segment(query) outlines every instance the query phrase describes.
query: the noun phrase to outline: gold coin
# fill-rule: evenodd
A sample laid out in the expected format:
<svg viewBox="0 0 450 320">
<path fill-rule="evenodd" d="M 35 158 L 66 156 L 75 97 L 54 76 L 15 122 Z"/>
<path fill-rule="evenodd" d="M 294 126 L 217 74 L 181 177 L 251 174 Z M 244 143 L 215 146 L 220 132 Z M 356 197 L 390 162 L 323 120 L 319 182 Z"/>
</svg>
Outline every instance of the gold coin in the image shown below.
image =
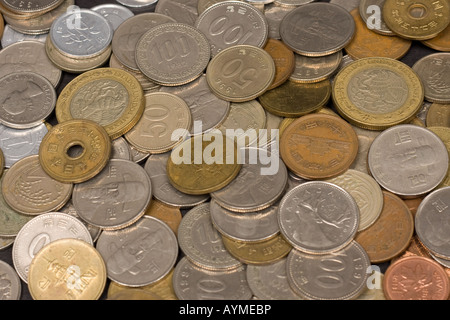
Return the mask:
<svg viewBox="0 0 450 320">
<path fill-rule="evenodd" d="M 111 140 L 103 127 L 90 120 L 80 120 L 76 119 L 64 122 L 53 127 L 44 137 L 40 145 L 39 152 L 39 159 L 42 167 L 47 174 L 56 180 L 65 183 L 79 183 L 84 182 L 94 177 L 105 167 L 109 160 L 111 152 L 112 146 Z"/>
<path fill-rule="evenodd" d="M 428 129 L 436 134 L 444 143 L 447 149 L 450 158 L 450 128 L 448 127 L 428 127 Z M 449 187 L 450 185 L 450 166 L 449 164 L 449 169 L 446 176 L 443 181 L 436 189 L 439 189 L 445 187 Z"/>
<path fill-rule="evenodd" d="M 330 100 L 331 94 L 331 83 L 329 79 L 315 83 L 298 83 L 289 80 L 282 85 L 265 93 L 259 97 L 259 101 L 265 110 L 275 115 L 283 117 L 299 117 L 316 111 L 323 107 Z"/>
<path fill-rule="evenodd" d="M 418 75 L 407 65 L 397 60 L 388 58 L 364 58 L 353 62 L 339 72 L 336 77 L 333 86 L 333 101 L 338 112 L 344 119 L 358 127 L 371 130 L 383 130 L 398 124 L 408 123 L 414 119 L 421 108 L 424 100 L 424 88 Z"/>
<path fill-rule="evenodd" d="M 276 73 L 272 84 L 267 90 L 273 89 L 281 85 L 286 82 L 295 70 L 295 57 L 294 52 L 287 47 L 283 42 L 278 40 L 269 38 L 264 48 L 272 57 L 273 61 L 274 59 Z"/>
<path fill-rule="evenodd" d="M 147 209 L 145 213 L 147 215 L 155 217 L 164 222 L 171 228 L 173 232 L 177 235 L 179 225 L 182 219 L 182 215 L 180 209 L 178 208 L 167 205 L 159 201 L 160 200 L 153 199 L 150 205 Z"/>
<path fill-rule="evenodd" d="M 426 123 L 427 127 L 450 127 L 450 104 L 443 104 L 433 103 L 430 107 L 428 113 L 427 112 Z"/>
<path fill-rule="evenodd" d="M 223 242 L 226 249 L 237 259 L 246 264 L 255 265 L 265 265 L 274 263 L 286 257 L 292 249 L 292 247 L 279 233 L 278 235 L 268 240 L 257 242 L 244 242 L 222 236 Z"/>
<path fill-rule="evenodd" d="M 207 81 L 213 93 L 223 100 L 234 102 L 245 102 L 255 99 L 261 95 L 272 85 L 276 72 L 274 60 L 264 49 L 248 45 L 237 45 L 225 49 L 217 54 L 210 62 L 206 70 Z"/>
<path fill-rule="evenodd" d="M 31 295 L 34 300 L 98 300 L 101 296 L 105 288 L 107 277 L 105 262 L 99 252 L 91 245 L 81 240 L 75 239 L 63 239 L 51 242 L 42 248 L 35 256 L 30 264 L 28 276 L 28 287 Z"/>
<path fill-rule="evenodd" d="M 438 51 L 445 52 L 450 52 L 450 23 L 449 26 L 435 37 L 429 40 L 425 40 L 421 42 L 431 48 Z"/>
<path fill-rule="evenodd" d="M 214 138 L 209 134 L 195 136 L 187 140 L 173 150 L 167 165 L 167 172 L 169 180 L 174 187 L 180 191 L 189 194 L 198 195 L 207 194 L 222 189 L 232 181 L 237 176 L 241 169 L 240 158 L 237 146 L 237 142 L 220 134 L 214 134 Z"/>
<path fill-rule="evenodd" d="M 4 155 L 2 150 L 0 148 L 0 177 L 1 177 L 4 171 L 5 165 L 5 160 Z"/>
<path fill-rule="evenodd" d="M 55 110 L 56 117 L 59 123 L 75 119 L 85 119 L 93 121 L 104 127 L 112 140 L 117 138 L 123 135 L 133 128 L 143 115 L 145 104 L 144 94 L 141 86 L 137 79 L 127 72 L 119 69 L 111 68 L 102 68 L 86 72 L 78 76 L 65 86 L 58 98 Z"/>
<path fill-rule="evenodd" d="M 396 34 L 404 38 L 412 40 L 426 40 L 434 38 L 446 28 L 450 22 L 450 3 L 446 0 L 404 0 L 400 1 L 396 0 L 386 0 L 383 7 L 383 17 L 387 26 Z"/>
</svg>

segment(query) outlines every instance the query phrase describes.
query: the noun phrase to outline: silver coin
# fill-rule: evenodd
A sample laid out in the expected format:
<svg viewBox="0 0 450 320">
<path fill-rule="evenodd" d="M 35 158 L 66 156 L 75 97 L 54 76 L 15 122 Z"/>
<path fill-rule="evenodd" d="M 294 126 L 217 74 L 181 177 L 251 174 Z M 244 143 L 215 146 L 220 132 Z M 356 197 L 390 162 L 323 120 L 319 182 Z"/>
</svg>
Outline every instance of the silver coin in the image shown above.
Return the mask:
<svg viewBox="0 0 450 320">
<path fill-rule="evenodd" d="M 357 298 L 367 287 L 367 269 L 370 265 L 370 260 L 366 252 L 357 242 L 353 241 L 347 246 L 341 250 L 335 253 L 323 255 L 313 255 L 304 253 L 295 249 L 290 252 L 287 259 L 287 274 L 288 280 L 291 286 L 296 293 L 305 298 L 311 300 L 349 300 Z"/>
<path fill-rule="evenodd" d="M 9 128 L 1 124 L 0 125 L 0 148 L 3 152 L 5 160 L 5 167 L 9 168 L 19 160 L 30 155 L 37 155 L 39 152 L 39 148 L 42 140 L 48 132 L 48 129 L 45 123 L 29 129 L 17 129 Z"/>
<path fill-rule="evenodd" d="M 210 207 L 211 219 L 214 226 L 222 235 L 235 240 L 245 242 L 255 242 L 268 240 L 278 235 L 280 231 L 277 220 L 278 208 L 278 204 L 275 204 L 266 209 L 260 211 L 250 212 L 243 214 L 233 212 L 222 207 L 213 199 L 210 203 Z"/>
<path fill-rule="evenodd" d="M 2 38 L 1 39 L 1 44 L 3 49 L 15 43 L 21 42 L 24 41 L 35 41 L 43 43 L 45 43 L 48 33 L 44 34 L 36 35 L 30 35 L 24 34 L 14 30 L 10 25 L 6 24 L 5 27 Z"/>
<path fill-rule="evenodd" d="M 271 153 L 279 154 L 279 127 L 284 118 L 271 113 L 266 110 L 265 112 L 266 116 L 266 123 L 265 130 L 260 131 L 258 136 L 258 140 L 249 146 L 251 147 L 257 147 L 265 149 Z"/>
<path fill-rule="evenodd" d="M 253 293 L 258 299 L 265 300 L 302 300 L 302 298 L 291 289 L 289 282 L 287 278 L 286 267 L 287 258 L 284 258 L 272 264 L 264 265 L 247 265 L 247 281 Z"/>
<path fill-rule="evenodd" d="M 57 96 L 56 91 L 52 83 L 44 77 L 34 72 L 15 72 L 0 78 L 0 99 L 1 103 L 0 112 L 0 122 L 7 127 L 18 129 L 27 129 L 35 127 L 44 122 L 53 112 L 56 104 Z"/>
<path fill-rule="evenodd" d="M 274 0 L 245 0 L 246 2 L 251 4 L 254 5 L 264 5 L 269 4 L 274 2 Z"/>
<path fill-rule="evenodd" d="M 355 160 L 349 168 L 365 173 L 369 174 L 368 165 L 368 154 L 371 146 L 376 137 L 382 132 L 378 131 L 369 130 L 365 129 L 354 126 L 352 127 L 357 135 L 358 139 L 358 152 L 357 156 Z"/>
<path fill-rule="evenodd" d="M 315 0 L 276 0 L 273 2 L 277 4 L 278 5 L 293 8 L 303 5 L 311 3 L 317 1 Z"/>
<path fill-rule="evenodd" d="M 159 1 L 157 0 L 117 0 L 117 2 L 127 7 L 136 8 L 145 8 L 153 5 Z"/>
<path fill-rule="evenodd" d="M 224 49 L 237 45 L 252 45 L 256 47 L 263 48 L 267 42 L 268 36 L 268 23 L 266 18 L 262 12 L 251 5 L 244 2 L 234 1 L 225 1 L 213 5 L 204 11 L 198 18 L 195 24 L 196 28 L 203 32 L 209 41 L 211 46 L 211 57 L 215 56 Z"/>
<path fill-rule="evenodd" d="M 178 190 L 171 184 L 167 175 L 167 163 L 171 155 L 170 151 L 162 154 L 151 154 L 146 161 L 144 168 L 152 182 L 153 196 L 158 200 L 170 206 L 181 208 L 191 208 L 205 202 L 209 199 L 209 195 L 191 195 L 183 193 Z"/>
<path fill-rule="evenodd" d="M 73 205 L 72 201 L 69 201 L 64 207 L 57 211 L 68 214 L 80 220 L 86 227 L 91 235 L 93 242 L 95 243 L 98 239 L 102 231 L 102 229 L 91 225 L 87 223 L 79 217 L 78 213 Z"/>
<path fill-rule="evenodd" d="M 446 268 L 450 268 L 450 259 L 449 261 L 450 257 L 449 259 L 445 259 L 438 257 L 433 254 L 429 252 L 428 252 L 433 259 L 444 267 Z"/>
<path fill-rule="evenodd" d="M 341 64 L 343 56 L 342 50 L 341 50 L 333 54 L 321 57 L 309 57 L 297 54 L 295 54 L 295 68 L 293 73 L 290 78 L 290 81 L 301 83 L 312 83 L 319 82 L 325 80 L 329 78 L 336 73 Z"/>
<path fill-rule="evenodd" d="M 198 0 L 159 0 L 156 5 L 155 10 L 156 14 L 157 13 L 163 14 L 172 18 L 177 22 L 181 23 L 185 23 L 189 25 L 193 26 L 198 17 L 197 6 L 198 8 Z"/>
<path fill-rule="evenodd" d="M 308 180 L 306 180 L 298 176 L 292 172 L 293 171 L 288 170 L 288 185 L 285 193 L 287 193 L 296 187 L 304 183 L 308 182 Z"/>
<path fill-rule="evenodd" d="M 126 20 L 134 16 L 134 13 L 128 8 L 121 5 L 113 4 L 103 4 L 91 8 L 91 10 L 100 14 L 107 19 L 110 23 L 114 31 Z"/>
<path fill-rule="evenodd" d="M 191 135 L 205 133 L 217 127 L 223 123 L 229 114 L 231 103 L 219 98 L 213 93 L 208 85 L 206 78 L 206 74 L 202 76 L 190 83 L 185 85 L 172 87 L 162 86 L 159 91 L 175 94 L 184 100 L 190 108 L 194 125 L 191 131 Z"/>
<path fill-rule="evenodd" d="M 136 223 L 128 227 L 121 230 L 111 231 L 103 231 L 97 242 L 96 247 L 104 259 L 106 264 L 108 277 L 111 280 L 119 284 L 130 287 L 140 287 L 152 284 L 164 278 L 174 268 L 178 255 L 178 248 L 177 239 L 175 235 L 168 225 L 160 220 L 150 216 L 145 216 Z"/>
<path fill-rule="evenodd" d="M 312 56 L 323 56 L 332 54 L 341 50 L 352 40 L 355 30 L 355 21 L 348 11 L 339 6 L 328 3 L 312 3 L 297 7 L 285 16 L 280 26 L 280 33 L 282 41 L 291 49 L 295 52 L 301 55 Z"/>
<path fill-rule="evenodd" d="M 147 31 L 156 26 L 164 23 L 175 22 L 173 18 L 165 15 L 153 12 L 149 12 L 145 13 L 139 14 L 124 21 L 115 31 L 112 41 L 112 47 L 113 53 L 119 62 L 128 68 L 135 71 L 140 71 L 136 63 L 136 47 L 139 40 Z"/>
<path fill-rule="evenodd" d="M 391 36 L 395 35 L 393 31 L 387 26 L 383 18 L 383 9 L 385 0 L 360 0 L 359 10 L 361 18 L 363 19 L 364 23 L 368 23 L 370 18 L 374 13 L 370 7 L 375 6 L 379 8 L 381 16 L 380 17 L 380 26 L 374 26 L 371 30 L 379 34 Z"/>
<path fill-rule="evenodd" d="M 106 51 L 110 45 L 113 37 L 114 32 L 109 22 L 103 16 L 98 13 L 88 9 L 81 9 L 75 13 L 70 11 L 58 17 L 52 25 L 49 35 L 53 45 L 65 56 L 77 59 L 82 58 L 86 59 L 94 57 Z"/>
<path fill-rule="evenodd" d="M 53 9 L 60 5 L 64 1 L 60 0 L 30 0 L 26 2 L 22 1 L 10 0 L 2 0 L 2 4 L 8 8 L 13 11 L 21 14 L 30 13 L 38 13 L 48 11 Z"/>
<path fill-rule="evenodd" d="M 184 256 L 176 265 L 173 276 L 173 288 L 176 295 L 179 300 L 250 300 L 253 294 L 248 284 L 246 276 L 246 267 L 242 266 L 230 271 L 214 271 L 201 268 L 193 264 Z"/>
<path fill-rule="evenodd" d="M 20 300 L 22 291 L 22 285 L 19 277 L 17 273 L 14 268 L 7 263 L 0 260 L 0 279 L 1 283 L 0 288 L 0 301 L 9 300 Z"/>
<path fill-rule="evenodd" d="M 138 150 L 135 147 L 128 143 L 128 140 L 127 142 L 130 148 L 131 152 L 132 161 L 139 164 L 146 160 L 150 155 L 150 153 L 145 153 Z"/>
<path fill-rule="evenodd" d="M 228 270 L 235 269 L 243 264 L 232 256 L 225 247 L 220 233 L 216 230 L 212 222 L 209 202 L 197 206 L 188 211 L 184 216 L 178 227 L 178 240 L 180 248 L 188 260 L 199 267 L 211 270 Z"/>
<path fill-rule="evenodd" d="M 279 30 L 281 22 L 284 18 L 293 8 L 288 7 L 284 7 L 276 4 L 277 3 L 273 3 L 265 6 L 264 14 L 268 22 L 268 37 L 274 39 L 281 40 L 280 30 Z"/>
<path fill-rule="evenodd" d="M 33 72 L 41 75 L 51 82 L 54 87 L 56 88 L 60 82 L 62 75 L 62 71 L 53 64 L 48 57 L 45 48 L 45 44 L 38 41 L 25 40 L 10 45 L 0 51 L 0 77 L 3 77 L 9 74 L 17 72 Z"/>
<path fill-rule="evenodd" d="M 280 203 L 278 219 L 281 232 L 289 243 L 295 248 L 303 252 L 311 254 L 325 254 L 338 251 L 349 244 L 354 238 L 360 225 L 360 217 L 359 208 L 353 197 L 346 191 L 337 185 L 322 181 L 310 181 L 299 186 L 293 189 L 284 196 Z"/>
<path fill-rule="evenodd" d="M 450 53 L 444 52 L 446 53 L 436 53 L 428 55 L 422 58 L 415 63 L 412 68 L 418 75 L 424 86 L 425 94 L 425 98 L 427 101 L 444 104 L 450 103 Z"/>
<path fill-rule="evenodd" d="M 431 253 L 440 258 L 445 259 L 450 259 L 450 240 L 449 233 L 450 227 L 446 218 L 446 216 L 450 211 L 450 187 L 446 187 L 436 190 L 427 195 L 422 201 L 417 210 L 415 217 L 415 230 L 420 241 Z"/>
<path fill-rule="evenodd" d="M 47 213 L 35 217 L 26 224 L 23 227 L 18 234 L 13 245 L 12 252 L 13 264 L 20 278 L 27 284 L 29 267 L 34 257 L 40 249 L 51 242 L 61 239 L 79 239 L 93 245 L 93 241 L 89 232 L 83 223 L 77 219 L 64 213 Z"/>
<path fill-rule="evenodd" d="M 362 0 L 330 0 L 330 3 L 340 6 L 347 10 L 349 12 L 357 8 L 359 8 L 360 2 Z"/>
<path fill-rule="evenodd" d="M 382 132 L 373 142 L 370 148 L 368 156 L 368 164 L 371 174 L 380 185 L 385 189 L 401 197 L 409 198 L 419 197 L 427 194 L 437 187 L 444 179 L 447 173 L 449 164 L 449 157 L 446 147 L 440 138 L 430 130 L 418 126 L 405 124 L 392 127 Z"/>
<path fill-rule="evenodd" d="M 287 169 L 284 163 L 278 155 L 273 155 L 266 150 L 261 148 L 247 148 L 242 150 L 243 165 L 237 177 L 225 187 L 215 192 L 211 193 L 211 197 L 216 200 L 219 205 L 229 210 L 236 212 L 249 212 L 262 210 L 270 206 L 279 200 L 283 195 L 286 189 L 287 183 Z"/>
<path fill-rule="evenodd" d="M 113 140 L 112 142 L 112 146 L 111 159 L 121 159 L 126 160 L 133 161 L 132 154 L 130 147 L 128 143 L 123 137 L 119 137 L 119 138 Z"/>
<path fill-rule="evenodd" d="M 73 204 L 79 215 L 83 220 L 92 225 L 107 230 L 121 229 L 134 223 L 142 217 L 150 203 L 152 195 L 152 188 L 151 181 L 144 169 L 134 162 L 120 159 L 111 159 L 104 169 L 96 176 L 88 181 L 75 185 L 72 197 Z"/>
</svg>

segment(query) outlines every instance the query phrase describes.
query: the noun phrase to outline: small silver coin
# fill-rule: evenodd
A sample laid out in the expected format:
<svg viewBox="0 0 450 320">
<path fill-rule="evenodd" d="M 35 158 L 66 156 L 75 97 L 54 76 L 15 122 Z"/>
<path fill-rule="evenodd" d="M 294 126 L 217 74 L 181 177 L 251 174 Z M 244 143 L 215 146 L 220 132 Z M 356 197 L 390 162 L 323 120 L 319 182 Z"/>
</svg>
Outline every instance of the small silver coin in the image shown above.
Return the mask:
<svg viewBox="0 0 450 320">
<path fill-rule="evenodd" d="M 107 19 L 110 23 L 114 31 L 126 20 L 134 16 L 134 13 L 128 8 L 121 5 L 113 4 L 103 4 L 91 8 L 91 10 L 100 14 Z"/>
<path fill-rule="evenodd" d="M 3 49 L 15 43 L 16 43 L 29 40 L 30 41 L 35 41 L 43 43 L 45 43 L 48 33 L 44 34 L 36 35 L 29 35 L 16 31 L 7 24 L 6 23 L 2 38 L 1 39 L 1 44 Z"/>
<path fill-rule="evenodd" d="M 14 268 L 5 262 L 0 260 L 0 301 L 7 300 L 20 300 L 22 291 L 22 285 L 19 277 L 17 273 Z"/>
</svg>

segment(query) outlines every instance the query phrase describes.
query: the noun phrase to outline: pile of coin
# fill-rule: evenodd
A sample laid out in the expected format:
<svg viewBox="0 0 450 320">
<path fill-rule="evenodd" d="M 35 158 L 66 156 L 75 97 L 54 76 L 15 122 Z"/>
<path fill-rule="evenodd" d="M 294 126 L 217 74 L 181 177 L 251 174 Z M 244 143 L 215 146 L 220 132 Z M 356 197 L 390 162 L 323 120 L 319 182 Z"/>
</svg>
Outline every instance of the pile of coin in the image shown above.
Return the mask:
<svg viewBox="0 0 450 320">
<path fill-rule="evenodd" d="M 12 1 L 0 0 L 0 10 L 13 30 L 31 35 L 46 33 L 45 42 L 22 40 L 0 50 L 0 248 L 11 247 L 13 266 L 0 262 L 0 278 L 9 284 L 0 290 L 0 298 L 19 299 L 24 283 L 33 299 L 188 300 L 206 299 L 249 300 L 449 299 L 450 295 L 450 229 L 444 215 L 450 210 L 450 81 L 450 54 L 447 46 L 450 20 L 448 1 L 421 4 L 388 0 L 334 1 L 294 0 L 255 1 L 191 0 L 121 1 L 121 5 L 101 5 L 89 9 L 73 8 L 73 1 L 35 1 L 36 9 L 24 9 Z M 416 41 L 434 50 L 410 66 L 401 61 Z M 61 78 L 70 74 L 71 80 L 57 91 Z M 151 8 L 155 10 L 134 14 L 129 8 Z M 379 16 L 369 14 L 374 7 L 379 8 Z"/>
</svg>

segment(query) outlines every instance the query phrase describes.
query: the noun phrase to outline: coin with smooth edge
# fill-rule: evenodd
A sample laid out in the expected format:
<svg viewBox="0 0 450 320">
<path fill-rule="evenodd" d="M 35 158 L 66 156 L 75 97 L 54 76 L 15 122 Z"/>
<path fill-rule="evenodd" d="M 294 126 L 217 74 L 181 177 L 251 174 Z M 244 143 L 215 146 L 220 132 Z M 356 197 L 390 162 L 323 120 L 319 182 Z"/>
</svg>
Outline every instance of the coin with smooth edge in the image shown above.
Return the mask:
<svg viewBox="0 0 450 320">
<path fill-rule="evenodd" d="M 107 279 L 105 262 L 97 250 L 91 245 L 81 240 L 71 239 L 61 239 L 48 244 L 39 251 L 33 259 L 30 265 L 28 281 L 28 287 L 31 295 L 34 300 L 98 300 L 101 296 L 106 286 Z"/>
<path fill-rule="evenodd" d="M 47 174 L 58 181 L 63 182 L 80 183 L 89 180 L 98 174 L 107 164 L 109 160 L 111 152 L 111 140 L 104 128 L 96 123 L 89 120 L 75 120 L 77 119 L 64 122 L 53 127 L 43 139 L 39 148 L 39 159 L 42 167 Z M 81 154 L 70 154 L 70 151 L 77 147 L 81 147 Z"/>
<path fill-rule="evenodd" d="M 167 224 L 156 218 L 149 216 L 145 216 L 136 223 L 124 229 L 113 231 L 103 231 L 96 244 L 96 248 L 100 253 L 105 261 L 107 269 L 108 279 L 129 287 L 140 287 L 156 283 L 168 275 L 175 265 L 178 255 L 178 244 L 176 236 Z"/>
<path fill-rule="evenodd" d="M 2 283 L 2 290 L 0 300 L 20 300 L 22 291 L 22 285 L 18 276 L 14 268 L 4 261 L 0 261 L 0 272 Z"/>
</svg>

